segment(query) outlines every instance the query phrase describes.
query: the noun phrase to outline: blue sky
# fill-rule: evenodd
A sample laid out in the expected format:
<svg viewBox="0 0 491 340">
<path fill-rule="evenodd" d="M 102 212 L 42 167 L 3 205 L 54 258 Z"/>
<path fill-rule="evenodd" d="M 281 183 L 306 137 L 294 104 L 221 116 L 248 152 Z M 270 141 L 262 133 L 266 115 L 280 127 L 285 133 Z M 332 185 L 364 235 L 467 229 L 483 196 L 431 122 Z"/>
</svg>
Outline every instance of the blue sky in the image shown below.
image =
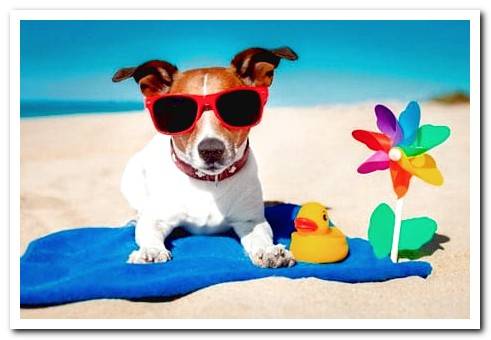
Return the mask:
<svg viewBox="0 0 491 340">
<path fill-rule="evenodd" d="M 141 97 L 137 86 L 132 80 L 116 84 L 111 82 L 112 75 L 120 67 L 137 65 L 150 59 L 163 59 L 177 65 L 180 70 L 210 66 L 227 66 L 234 55 L 245 48 L 256 46 L 270 48 L 288 45 L 298 53 L 300 59 L 295 62 L 283 61 L 277 70 L 271 92 L 271 105 L 316 105 L 325 103 L 396 99 L 403 100 L 419 100 L 450 91 L 469 91 L 469 21 L 21 21 L 21 99 L 139 101 Z"/>
</svg>

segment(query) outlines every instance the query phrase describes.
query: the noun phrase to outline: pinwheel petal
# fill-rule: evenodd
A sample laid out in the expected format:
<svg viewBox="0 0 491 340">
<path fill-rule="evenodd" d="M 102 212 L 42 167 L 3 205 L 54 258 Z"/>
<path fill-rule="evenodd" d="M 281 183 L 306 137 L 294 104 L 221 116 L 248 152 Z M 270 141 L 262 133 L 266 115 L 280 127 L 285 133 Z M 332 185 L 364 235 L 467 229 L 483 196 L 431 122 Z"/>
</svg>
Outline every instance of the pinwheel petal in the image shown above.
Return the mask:
<svg viewBox="0 0 491 340">
<path fill-rule="evenodd" d="M 380 133 L 363 130 L 355 130 L 351 133 L 355 139 L 363 143 L 372 150 L 377 151 L 382 150 L 388 152 L 391 147 L 391 140 L 387 136 Z"/>
<path fill-rule="evenodd" d="M 397 162 L 390 161 L 390 170 L 394 192 L 395 192 L 398 198 L 402 198 L 407 192 L 409 187 L 410 180 L 412 176 L 410 173 L 401 168 Z"/>
<path fill-rule="evenodd" d="M 403 133 L 403 137 L 399 144 L 400 146 L 412 144 L 416 139 L 420 122 L 420 108 L 417 102 L 411 101 L 407 106 L 405 110 L 400 114 L 399 119 L 399 123 Z"/>
<path fill-rule="evenodd" d="M 390 109 L 383 105 L 378 104 L 375 108 L 375 112 L 377 117 L 377 125 L 380 131 L 388 136 L 392 141 L 393 145 L 397 145 L 402 138 L 402 131 L 397 120 L 395 116 Z"/>
<path fill-rule="evenodd" d="M 386 152 L 382 151 L 377 151 L 360 165 L 358 169 L 357 168 L 358 173 L 363 174 L 369 173 L 373 172 L 377 170 L 385 170 L 390 167 L 389 166 L 389 158 Z"/>
<path fill-rule="evenodd" d="M 399 161 L 399 165 L 405 170 L 415 176 L 430 184 L 437 185 L 443 185 L 443 177 L 437 167 L 435 160 L 431 156 L 426 154 L 416 156 L 412 157 L 407 157 L 403 154 L 402 157 Z"/>
<path fill-rule="evenodd" d="M 407 156 L 414 156 L 419 155 L 437 146 L 447 140 L 450 135 L 450 128 L 447 126 L 437 126 L 427 124 L 429 125 L 424 125 L 419 128 L 416 138 L 412 144 L 405 146 L 401 146 Z"/>
</svg>

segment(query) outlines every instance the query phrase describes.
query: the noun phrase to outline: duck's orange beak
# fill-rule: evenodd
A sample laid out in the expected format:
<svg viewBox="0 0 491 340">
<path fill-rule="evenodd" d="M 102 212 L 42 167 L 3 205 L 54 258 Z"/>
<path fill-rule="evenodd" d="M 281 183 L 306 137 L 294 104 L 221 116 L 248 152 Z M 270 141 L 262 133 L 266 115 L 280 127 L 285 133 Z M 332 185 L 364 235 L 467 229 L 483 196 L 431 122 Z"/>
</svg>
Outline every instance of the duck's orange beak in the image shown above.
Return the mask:
<svg viewBox="0 0 491 340">
<path fill-rule="evenodd" d="M 312 220 L 307 218 L 295 218 L 294 223 L 295 228 L 298 232 L 305 233 L 312 232 L 316 231 L 318 227 L 316 223 Z"/>
</svg>

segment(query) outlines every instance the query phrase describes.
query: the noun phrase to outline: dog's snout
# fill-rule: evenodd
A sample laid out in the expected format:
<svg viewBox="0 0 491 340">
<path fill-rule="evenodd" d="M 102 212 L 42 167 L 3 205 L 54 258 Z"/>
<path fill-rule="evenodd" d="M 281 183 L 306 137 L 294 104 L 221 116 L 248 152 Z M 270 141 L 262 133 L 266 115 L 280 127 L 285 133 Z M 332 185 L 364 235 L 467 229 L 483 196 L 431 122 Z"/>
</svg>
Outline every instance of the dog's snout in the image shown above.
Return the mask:
<svg viewBox="0 0 491 340">
<path fill-rule="evenodd" d="M 222 160 L 225 150 L 225 144 L 220 140 L 216 138 L 207 138 L 203 140 L 198 144 L 198 152 L 200 156 L 207 164 L 211 164 L 218 161 Z"/>
</svg>

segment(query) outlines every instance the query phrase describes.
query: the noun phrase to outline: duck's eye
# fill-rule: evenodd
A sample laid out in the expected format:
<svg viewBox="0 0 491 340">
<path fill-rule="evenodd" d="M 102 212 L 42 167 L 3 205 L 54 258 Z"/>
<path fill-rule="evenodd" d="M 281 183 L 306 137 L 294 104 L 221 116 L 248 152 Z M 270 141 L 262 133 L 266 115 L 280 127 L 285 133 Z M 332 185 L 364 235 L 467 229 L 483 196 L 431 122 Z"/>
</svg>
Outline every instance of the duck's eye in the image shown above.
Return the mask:
<svg viewBox="0 0 491 340">
<path fill-rule="evenodd" d="M 323 215 L 324 222 L 325 221 L 327 221 L 327 216 L 325 212 Z"/>
</svg>

